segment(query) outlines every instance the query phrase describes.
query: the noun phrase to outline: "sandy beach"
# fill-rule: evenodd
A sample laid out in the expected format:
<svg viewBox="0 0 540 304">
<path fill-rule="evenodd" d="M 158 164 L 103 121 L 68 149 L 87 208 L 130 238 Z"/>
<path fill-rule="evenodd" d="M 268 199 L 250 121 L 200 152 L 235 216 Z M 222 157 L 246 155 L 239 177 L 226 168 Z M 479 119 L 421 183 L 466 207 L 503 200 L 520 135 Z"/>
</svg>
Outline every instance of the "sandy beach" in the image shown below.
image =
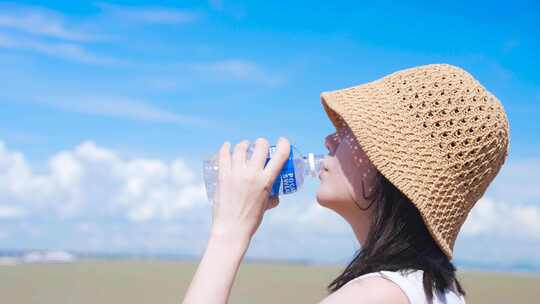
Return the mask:
<svg viewBox="0 0 540 304">
<path fill-rule="evenodd" d="M 80 262 L 60 264 L 31 264 L 11 266 L 0 266 L 0 291 L 3 303 L 16 303 L 20 304 L 33 303 L 50 304 L 75 303 L 180 303 L 196 267 L 196 262 L 140 261 L 80 261 Z M 316 303 L 326 295 L 325 287 L 340 270 L 339 266 L 320 266 L 244 263 L 241 268 L 232 292 L 230 303 Z M 540 275 L 508 273 L 461 271 L 459 277 L 466 290 L 468 303 L 533 303 L 540 295 Z"/>
</svg>

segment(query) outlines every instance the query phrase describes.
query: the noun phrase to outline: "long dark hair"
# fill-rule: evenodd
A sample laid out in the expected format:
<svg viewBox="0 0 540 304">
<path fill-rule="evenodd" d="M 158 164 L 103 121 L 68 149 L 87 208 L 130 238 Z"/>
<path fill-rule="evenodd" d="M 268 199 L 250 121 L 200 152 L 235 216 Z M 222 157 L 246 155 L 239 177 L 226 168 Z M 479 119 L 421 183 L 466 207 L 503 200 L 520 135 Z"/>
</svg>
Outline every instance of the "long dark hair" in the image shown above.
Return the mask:
<svg viewBox="0 0 540 304">
<path fill-rule="evenodd" d="M 328 285 L 328 291 L 332 293 L 354 278 L 367 273 L 385 270 L 390 271 L 399 271 L 403 273 L 415 270 L 423 270 L 423 285 L 426 296 L 429 300 L 433 300 L 433 288 L 442 293 L 446 290 L 452 288 L 454 281 L 460 294 L 465 295 L 465 293 L 456 277 L 456 268 L 436 243 L 427 229 L 418 210 L 404 194 L 379 172 L 377 190 L 372 196 L 370 206 L 373 205 L 373 219 L 364 245 L 358 252 L 342 273 Z"/>
</svg>

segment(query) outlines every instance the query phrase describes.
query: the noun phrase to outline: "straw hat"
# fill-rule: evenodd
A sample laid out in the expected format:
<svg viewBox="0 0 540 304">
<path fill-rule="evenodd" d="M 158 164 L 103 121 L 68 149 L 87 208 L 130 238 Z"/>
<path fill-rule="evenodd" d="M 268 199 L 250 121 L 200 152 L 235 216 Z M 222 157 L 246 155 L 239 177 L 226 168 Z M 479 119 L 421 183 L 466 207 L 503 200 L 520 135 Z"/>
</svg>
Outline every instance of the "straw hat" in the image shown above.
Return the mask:
<svg viewBox="0 0 540 304">
<path fill-rule="evenodd" d="M 446 255 L 451 259 L 456 237 L 470 210 L 483 194 L 506 160 L 509 143 L 509 127 L 506 114 L 500 101 L 467 72 L 458 67 L 446 64 L 431 64 L 399 71 L 372 82 L 321 94 L 321 101 L 327 114 L 338 131 L 348 125 L 373 165 L 417 207 L 430 233 Z"/>
</svg>

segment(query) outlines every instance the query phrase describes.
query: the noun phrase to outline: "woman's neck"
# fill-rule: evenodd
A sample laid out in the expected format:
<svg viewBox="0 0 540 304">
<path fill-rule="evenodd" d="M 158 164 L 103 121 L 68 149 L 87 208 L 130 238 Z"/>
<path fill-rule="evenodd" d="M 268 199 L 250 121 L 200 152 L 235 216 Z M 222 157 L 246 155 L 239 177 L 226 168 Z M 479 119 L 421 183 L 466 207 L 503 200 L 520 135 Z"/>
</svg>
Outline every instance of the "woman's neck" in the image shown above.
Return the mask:
<svg viewBox="0 0 540 304">
<path fill-rule="evenodd" d="M 340 214 L 349 224 L 355 235 L 357 239 L 360 246 L 364 246 L 371 223 L 371 210 L 363 211 L 357 208 L 356 210 L 351 211 Z"/>
</svg>

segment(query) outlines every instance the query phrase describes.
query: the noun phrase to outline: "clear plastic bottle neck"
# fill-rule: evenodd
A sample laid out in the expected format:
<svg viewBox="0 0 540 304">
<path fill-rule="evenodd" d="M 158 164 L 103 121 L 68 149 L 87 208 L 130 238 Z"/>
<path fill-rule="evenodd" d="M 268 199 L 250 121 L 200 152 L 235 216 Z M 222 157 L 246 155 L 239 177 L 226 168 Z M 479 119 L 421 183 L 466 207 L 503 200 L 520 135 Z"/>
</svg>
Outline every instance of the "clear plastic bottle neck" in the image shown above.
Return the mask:
<svg viewBox="0 0 540 304">
<path fill-rule="evenodd" d="M 313 177 L 317 177 L 323 162 L 324 155 L 320 154 L 308 153 L 304 156 L 302 156 L 304 163 L 305 172 L 304 173 L 305 175 L 309 175 Z"/>
</svg>

